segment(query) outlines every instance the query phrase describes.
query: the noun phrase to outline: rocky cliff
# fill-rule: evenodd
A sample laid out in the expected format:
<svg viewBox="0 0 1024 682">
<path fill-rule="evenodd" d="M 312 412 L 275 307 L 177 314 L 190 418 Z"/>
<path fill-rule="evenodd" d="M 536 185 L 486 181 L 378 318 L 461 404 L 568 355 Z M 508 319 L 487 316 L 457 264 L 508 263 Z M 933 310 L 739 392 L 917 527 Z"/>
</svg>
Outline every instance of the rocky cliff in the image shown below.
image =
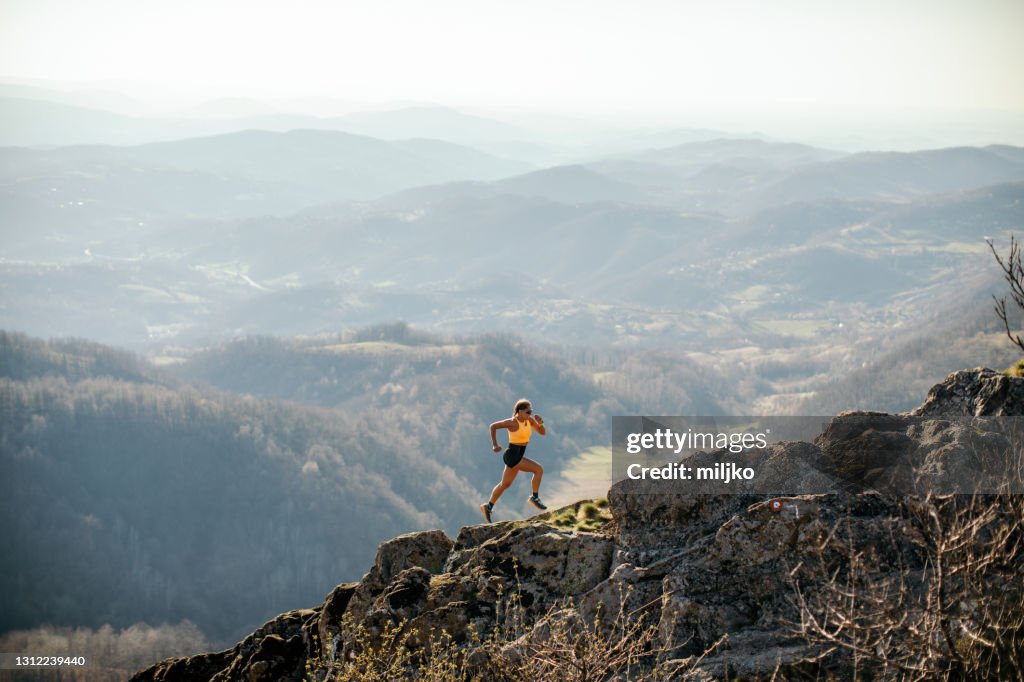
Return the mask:
<svg viewBox="0 0 1024 682">
<path fill-rule="evenodd" d="M 835 418 L 814 442 L 776 443 L 757 456 L 795 490 L 816 487 L 833 492 L 771 497 L 737 490 L 728 495 L 678 495 L 668 486 L 629 480 L 613 485 L 606 502 L 582 503 L 525 520 L 464 527 L 454 541 L 438 530 L 400 536 L 380 546 L 374 565 L 359 582 L 338 585 L 318 607 L 281 614 L 228 651 L 165 661 L 135 675 L 135 681 L 325 679 L 327 671 L 358 655 L 355 649 L 397 627 L 405 634 L 405 648 L 425 647 L 425 633 L 449 633 L 455 646 L 483 648 L 473 633 L 493 632 L 514 606 L 521 626 L 519 644 L 551 627 L 552 613 L 570 610 L 584 622 L 613 626 L 616 619 L 648 620 L 647 665 L 661 664 L 666 679 L 812 679 L 851 675 L 850 664 L 827 642 L 807 636 L 807 603 L 826 598 L 836 575 L 849 573 L 852 555 L 828 544 L 840 534 L 848 547 L 869 548 L 876 570 L 925 571 L 928 560 L 915 522 L 917 498 L 880 493 L 871 483 L 877 472 L 892 469 L 886 458 L 905 458 L 947 477 L 970 458 L 974 467 L 1004 466 L 977 461 L 978 440 L 1006 438 L 947 418 L 962 415 L 1024 415 L 1024 381 L 981 369 L 955 373 L 931 391 L 926 403 L 910 414 L 849 413 Z M 511 637 L 489 654 L 515 658 L 517 641 Z M 869 417 L 870 428 L 852 428 Z M 357 628 L 371 639 L 356 641 Z M 566 670 L 563 679 L 583 679 Z"/>
</svg>

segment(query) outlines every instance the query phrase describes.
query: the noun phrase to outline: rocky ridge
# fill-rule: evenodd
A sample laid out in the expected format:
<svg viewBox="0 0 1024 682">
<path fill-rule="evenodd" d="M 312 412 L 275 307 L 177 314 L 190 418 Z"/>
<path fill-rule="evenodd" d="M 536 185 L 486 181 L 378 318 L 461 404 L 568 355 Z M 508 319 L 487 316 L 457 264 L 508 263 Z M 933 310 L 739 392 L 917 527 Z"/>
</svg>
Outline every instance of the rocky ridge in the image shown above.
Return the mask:
<svg viewBox="0 0 1024 682">
<path fill-rule="evenodd" d="M 847 413 L 834 419 L 814 442 L 777 443 L 758 455 L 762 463 L 771 460 L 780 488 L 832 490 L 821 494 L 767 496 L 741 490 L 725 495 L 681 495 L 651 481 L 626 480 L 615 484 L 608 493 L 606 523 L 568 524 L 567 519 L 594 517 L 595 506 L 581 503 L 523 521 L 464 527 L 453 541 L 438 530 L 403 535 L 380 545 L 374 565 L 360 581 L 339 585 L 315 608 L 290 612 L 273 619 L 230 650 L 165 661 L 137 674 L 132 680 L 162 682 L 181 680 L 304 680 L 309 662 L 344 660 L 354 645 L 343 623 L 360 624 L 373 633 L 402 622 L 412 632 L 443 630 L 464 643 L 470 631 L 484 632 L 493 627 L 509 595 L 516 594 L 526 622 L 542 622 L 559 601 L 569 596 L 586 622 L 607 620 L 615 613 L 647 614 L 656 625 L 661 658 L 678 662 L 680 679 L 763 679 L 820 674 L 822 650 L 799 635 L 793 625 L 800 619 L 793 602 L 793 576 L 810 589 L 826 580 L 819 547 L 840 522 L 859 547 L 889 547 L 907 561 L 916 560 L 910 537 L 893 532 L 914 500 L 849 488 L 852 478 L 868 487 L 892 463 L 883 460 L 911 455 L 917 464 L 927 463 L 936 477 L 948 476 L 978 449 L 978 438 L 1002 438 L 945 418 L 954 416 L 1024 415 L 1024 380 L 980 369 L 956 372 L 931 390 L 925 404 L 908 414 Z M 869 418 L 870 428 L 853 428 Z M 712 459 L 722 452 L 699 455 Z"/>
</svg>

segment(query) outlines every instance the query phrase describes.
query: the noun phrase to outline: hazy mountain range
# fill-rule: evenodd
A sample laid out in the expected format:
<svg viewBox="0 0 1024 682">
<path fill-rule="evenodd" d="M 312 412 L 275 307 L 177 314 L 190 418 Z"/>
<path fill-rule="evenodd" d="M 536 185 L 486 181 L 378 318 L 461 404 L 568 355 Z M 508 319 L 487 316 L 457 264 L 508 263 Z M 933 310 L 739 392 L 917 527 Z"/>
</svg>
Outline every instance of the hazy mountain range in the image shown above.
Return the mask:
<svg viewBox="0 0 1024 682">
<path fill-rule="evenodd" d="M 14 223 L 62 221 L 69 205 L 78 212 L 70 219 L 80 223 L 82 213 L 108 226 L 128 213 L 142 222 L 163 216 L 233 218 L 292 213 L 310 205 L 336 201 L 369 199 L 416 185 L 467 179 L 494 179 L 530 169 L 526 164 L 499 159 L 466 147 L 425 139 L 390 142 L 338 132 L 301 130 L 277 134 L 254 130 L 211 137 L 131 147 L 83 146 L 46 150 L 0 148 L 0 177 L 5 205 L 16 211 L 4 217 Z"/>
<path fill-rule="evenodd" d="M 1024 150 L 1011 147 L 843 155 L 800 145 L 750 140 L 699 142 L 581 165 L 561 166 L 521 173 L 522 165 L 447 143 L 426 140 L 386 141 L 326 131 L 249 132 L 132 147 L 91 146 L 50 149 L 0 149 L 3 302 L 0 325 L 41 335 L 71 335 L 130 345 L 248 334 L 310 334 L 399 319 L 450 331 L 511 330 L 554 342 L 734 344 L 741 339 L 787 337 L 803 340 L 882 329 L 893 316 L 914 317 L 920 291 L 957 290 L 988 262 L 983 236 L 997 237 L 1020 223 Z"/>
<path fill-rule="evenodd" d="M 980 363 L 1006 367 L 1016 356 L 990 311 L 990 294 L 1002 288 L 985 237 L 1002 247 L 1024 222 L 1024 149 L 1004 145 L 854 154 L 753 135 L 740 139 L 678 127 L 607 135 L 567 119 L 557 121 L 565 139 L 538 134 L 527 116 L 518 124 L 451 109 L 409 106 L 387 111 L 304 118 L 230 99 L 164 119 L 115 94 L 91 92 L 46 101 L 46 92 L 7 88 L 0 93 L 0 306 L 0 400 L 5 537 L 16 541 L 0 563 L 2 629 L 54 622 L 91 625 L 191 618 L 217 636 L 241 633 L 277 610 L 313 601 L 366 565 L 379 540 L 409 529 L 466 524 L 496 474 L 484 428 L 526 394 L 557 424 L 542 451 L 552 489 L 571 491 L 591 449 L 606 447 L 612 414 L 818 413 L 856 407 L 905 410 L 948 371 Z M 109 345 L 146 353 L 138 358 Z"/>
</svg>

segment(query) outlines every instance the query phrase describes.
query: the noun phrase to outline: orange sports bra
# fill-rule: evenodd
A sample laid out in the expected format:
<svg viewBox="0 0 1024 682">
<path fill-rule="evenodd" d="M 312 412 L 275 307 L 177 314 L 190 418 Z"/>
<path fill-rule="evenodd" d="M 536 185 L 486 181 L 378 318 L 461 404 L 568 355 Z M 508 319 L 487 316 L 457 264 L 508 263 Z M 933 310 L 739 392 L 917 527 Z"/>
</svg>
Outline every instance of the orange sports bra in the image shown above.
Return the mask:
<svg viewBox="0 0 1024 682">
<path fill-rule="evenodd" d="M 509 444 L 526 445 L 529 441 L 532 434 L 532 426 L 529 420 L 522 422 L 515 421 L 519 427 L 517 431 L 509 431 Z"/>
</svg>

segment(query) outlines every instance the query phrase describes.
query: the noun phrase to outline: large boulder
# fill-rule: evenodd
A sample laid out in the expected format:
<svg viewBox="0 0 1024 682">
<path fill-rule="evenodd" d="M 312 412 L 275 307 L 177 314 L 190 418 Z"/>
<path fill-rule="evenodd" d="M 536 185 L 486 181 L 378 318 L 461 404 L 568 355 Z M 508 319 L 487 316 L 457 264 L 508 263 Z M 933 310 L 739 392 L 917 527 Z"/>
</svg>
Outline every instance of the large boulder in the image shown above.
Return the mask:
<svg viewBox="0 0 1024 682">
<path fill-rule="evenodd" d="M 319 609 L 293 611 L 279 616 L 263 625 L 230 650 L 217 653 L 164 661 L 138 673 L 132 678 L 133 682 L 190 682 L 198 680 L 213 682 L 232 682 L 236 680 L 251 682 L 275 682 L 279 680 L 301 680 L 305 662 L 311 655 L 315 655 L 314 641 L 311 636 L 319 617 Z"/>
<path fill-rule="evenodd" d="M 428 574 L 441 572 L 454 544 L 442 530 L 430 530 L 402 535 L 387 541 L 380 545 L 374 563 L 369 572 L 365 574 L 349 598 L 345 611 L 354 613 L 358 617 L 370 609 L 377 598 L 401 572 L 414 567 L 424 569 Z"/>
<path fill-rule="evenodd" d="M 952 373 L 942 382 L 931 389 L 924 403 L 909 414 L 927 416 L 1024 416 L 1024 378 L 1009 376 L 984 367 L 971 370 L 963 370 Z"/>
</svg>

